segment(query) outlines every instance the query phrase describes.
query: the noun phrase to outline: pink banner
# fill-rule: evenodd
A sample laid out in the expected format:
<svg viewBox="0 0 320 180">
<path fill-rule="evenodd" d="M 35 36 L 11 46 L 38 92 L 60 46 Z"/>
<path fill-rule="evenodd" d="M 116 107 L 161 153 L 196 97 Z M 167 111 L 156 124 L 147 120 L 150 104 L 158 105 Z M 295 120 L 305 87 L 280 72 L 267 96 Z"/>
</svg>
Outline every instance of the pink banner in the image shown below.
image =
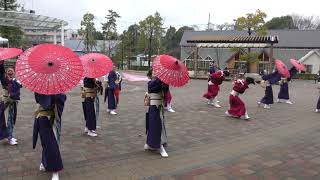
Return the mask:
<svg viewBox="0 0 320 180">
<path fill-rule="evenodd" d="M 124 79 L 125 79 L 129 81 L 149 81 L 149 80 L 147 76 L 132 74 L 126 73 L 122 73 Z"/>
</svg>

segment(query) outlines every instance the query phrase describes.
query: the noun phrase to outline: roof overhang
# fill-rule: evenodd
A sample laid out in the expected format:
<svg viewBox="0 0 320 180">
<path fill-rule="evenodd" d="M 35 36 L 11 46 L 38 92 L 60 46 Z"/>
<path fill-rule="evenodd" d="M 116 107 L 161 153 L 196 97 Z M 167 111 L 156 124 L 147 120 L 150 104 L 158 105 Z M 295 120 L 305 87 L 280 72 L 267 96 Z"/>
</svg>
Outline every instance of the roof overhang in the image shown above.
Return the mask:
<svg viewBox="0 0 320 180">
<path fill-rule="evenodd" d="M 51 17 L 33 14 L 33 13 L 18 12 L 14 11 L 6 11 L 0 10 L 0 26 L 9 26 L 25 28 L 30 28 L 49 29 L 53 29 L 60 28 L 58 27 L 69 25 L 66 21 L 59 19 Z"/>
<path fill-rule="evenodd" d="M 263 48 L 270 47 L 270 44 L 262 43 L 197 43 L 196 46 L 198 48 Z"/>
<path fill-rule="evenodd" d="M 269 47 L 273 44 L 279 43 L 278 42 L 278 36 L 269 36 L 249 35 L 251 36 L 245 35 L 237 35 L 239 36 L 231 35 L 227 36 L 209 35 L 204 35 L 200 36 L 194 36 L 190 38 L 187 42 L 190 46 L 194 46 L 200 48 L 262 48 Z"/>
<path fill-rule="evenodd" d="M 306 54 L 306 55 L 299 59 L 300 64 L 301 63 L 305 63 L 303 62 L 306 61 L 311 55 L 315 54 L 320 57 L 320 53 L 316 50 L 311 50 L 311 51 Z"/>
<path fill-rule="evenodd" d="M 0 37 L 0 44 L 7 44 L 8 43 L 8 39 Z"/>
</svg>

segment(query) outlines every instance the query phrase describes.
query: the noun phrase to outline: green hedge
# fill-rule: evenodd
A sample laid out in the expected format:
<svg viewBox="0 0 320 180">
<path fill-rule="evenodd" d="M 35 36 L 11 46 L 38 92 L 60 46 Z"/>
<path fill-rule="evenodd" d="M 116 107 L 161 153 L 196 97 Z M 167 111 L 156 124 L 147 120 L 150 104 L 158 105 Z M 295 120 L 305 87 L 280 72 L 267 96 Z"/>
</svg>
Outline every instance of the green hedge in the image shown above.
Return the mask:
<svg viewBox="0 0 320 180">
<path fill-rule="evenodd" d="M 315 79 L 317 75 L 315 74 L 297 74 L 292 78 L 297 79 L 310 80 L 314 80 Z"/>
</svg>

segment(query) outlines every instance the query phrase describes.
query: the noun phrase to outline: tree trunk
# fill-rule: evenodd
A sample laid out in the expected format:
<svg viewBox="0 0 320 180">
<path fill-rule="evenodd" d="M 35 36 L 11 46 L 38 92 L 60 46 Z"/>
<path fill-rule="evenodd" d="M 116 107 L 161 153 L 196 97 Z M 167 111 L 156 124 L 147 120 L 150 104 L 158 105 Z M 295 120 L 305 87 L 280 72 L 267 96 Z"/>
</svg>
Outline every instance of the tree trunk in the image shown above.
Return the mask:
<svg viewBox="0 0 320 180">
<path fill-rule="evenodd" d="M 148 57 L 148 66 L 150 69 L 151 61 L 152 49 L 151 48 L 152 44 L 151 46 L 152 40 L 152 33 L 149 39 L 149 44 Z"/>
<path fill-rule="evenodd" d="M 7 11 L 8 11 L 8 9 L 7 2 L 8 4 L 7 0 L 4 0 L 4 10 Z"/>
<path fill-rule="evenodd" d="M 108 40 L 109 44 L 108 45 L 108 55 L 111 59 L 111 40 Z"/>
<path fill-rule="evenodd" d="M 122 71 L 124 68 L 123 69 L 124 56 L 124 52 L 123 41 L 121 44 L 121 65 Z"/>
<path fill-rule="evenodd" d="M 86 50 L 88 54 L 89 51 L 89 37 L 88 28 L 86 31 Z"/>
</svg>

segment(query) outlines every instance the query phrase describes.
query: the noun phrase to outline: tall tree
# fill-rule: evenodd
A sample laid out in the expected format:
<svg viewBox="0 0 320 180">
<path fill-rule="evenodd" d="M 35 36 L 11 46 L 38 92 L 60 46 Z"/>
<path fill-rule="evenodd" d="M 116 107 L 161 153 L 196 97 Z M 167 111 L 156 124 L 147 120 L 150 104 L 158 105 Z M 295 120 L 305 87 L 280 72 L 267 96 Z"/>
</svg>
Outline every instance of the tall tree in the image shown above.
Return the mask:
<svg viewBox="0 0 320 180">
<path fill-rule="evenodd" d="M 157 51 L 159 52 L 161 48 L 160 37 L 161 39 L 163 32 L 164 34 L 164 29 L 162 28 L 163 24 L 163 20 L 159 13 L 157 11 L 153 16 L 151 15 L 142 21 L 139 22 L 140 30 L 141 33 L 145 35 L 141 37 L 145 37 L 147 38 L 148 50 L 148 66 L 150 67 L 152 53 L 156 53 Z"/>
<path fill-rule="evenodd" d="M 14 11 L 19 7 L 19 3 L 18 5 L 17 0 L 0 0 L 0 8 L 6 11 Z"/>
<path fill-rule="evenodd" d="M 121 66 L 123 69 L 123 62 L 125 57 L 129 57 L 130 56 L 129 53 L 125 47 L 127 43 L 126 38 L 126 36 L 127 32 L 125 31 L 124 30 L 123 34 L 120 35 L 119 38 L 121 42 L 118 44 L 115 55 L 112 59 L 119 63 L 120 62 L 121 62 Z"/>
<path fill-rule="evenodd" d="M 270 20 L 271 21 L 266 22 L 266 24 L 265 25 L 267 29 L 297 29 L 297 28 L 294 24 L 294 22 L 291 16 L 287 15 L 288 16 L 275 17 Z"/>
<path fill-rule="evenodd" d="M 86 52 L 88 52 L 92 51 L 93 47 L 96 46 L 96 41 L 94 37 L 94 33 L 96 32 L 96 28 L 95 30 L 93 19 L 94 21 L 94 15 L 88 12 L 89 13 L 84 14 L 83 19 L 81 22 L 81 29 L 79 30 L 79 34 L 84 37 L 84 41 L 85 47 Z"/>
<path fill-rule="evenodd" d="M 3 37 L 8 39 L 11 47 L 20 47 L 26 44 L 24 36 L 24 32 L 22 31 L 20 27 L 16 27 L 0 26 L 0 35 Z M 19 7 L 19 3 L 18 5 L 17 0 L 0 0 L 0 9 L 2 9 L 6 11 L 15 11 Z"/>
<path fill-rule="evenodd" d="M 105 17 L 107 20 L 107 22 L 106 23 L 102 23 L 102 27 L 103 33 L 105 37 L 105 39 L 109 42 L 108 45 L 108 54 L 110 57 L 112 51 L 111 47 L 113 47 L 112 43 L 112 40 L 116 40 L 117 38 L 117 23 L 116 25 L 117 19 L 121 17 L 118 13 L 112 10 L 108 10 L 109 14 Z"/>
<path fill-rule="evenodd" d="M 171 26 L 170 26 L 167 31 L 162 41 L 165 48 L 165 50 L 167 54 L 171 54 L 172 55 L 171 53 L 174 48 L 175 48 L 176 44 L 175 40 L 176 28 Z"/>
<path fill-rule="evenodd" d="M 249 35 L 251 35 L 253 31 L 255 31 L 259 34 L 266 34 L 266 30 L 264 24 L 265 24 L 265 20 L 263 20 L 267 17 L 266 13 L 263 12 L 258 9 L 255 13 L 249 13 L 244 16 L 237 18 L 236 22 L 236 26 L 238 30 L 247 30 Z"/>
<path fill-rule="evenodd" d="M 316 29 L 320 24 L 320 18 L 317 16 L 305 16 L 297 14 L 292 14 L 291 16 L 293 20 L 294 25 L 299 29 L 301 30 L 312 29 Z"/>
<path fill-rule="evenodd" d="M 130 25 L 127 30 L 123 31 L 123 32 L 119 37 L 121 41 L 121 42 L 117 47 L 116 55 L 115 55 L 114 59 L 118 62 L 122 62 L 123 60 L 127 60 L 127 63 L 130 67 L 130 63 L 129 58 L 140 53 L 144 53 L 145 51 L 145 44 L 141 42 L 145 42 L 145 38 L 141 38 L 141 36 L 139 30 L 139 26 L 136 24 L 132 24 L 134 25 Z"/>
<path fill-rule="evenodd" d="M 177 30 L 173 27 L 170 26 L 167 31 L 166 34 L 163 39 L 163 44 L 165 48 L 165 53 L 173 56 L 177 58 L 180 58 L 180 42 L 184 32 L 187 31 L 194 31 L 194 29 L 192 27 L 184 26 L 180 28 Z"/>
<path fill-rule="evenodd" d="M 99 40 L 104 40 L 104 36 L 102 32 L 100 31 L 96 31 L 93 33 L 94 39 Z"/>
<path fill-rule="evenodd" d="M 123 41 L 123 44 L 126 51 L 129 56 L 136 55 L 139 53 L 138 43 L 139 37 L 140 39 L 139 26 L 136 24 L 135 24 L 128 27 L 128 30 L 124 31 L 122 35 L 121 41 Z"/>
<path fill-rule="evenodd" d="M 26 40 L 24 36 L 24 32 L 18 27 L 12 27 L 4 26 L 0 26 L 0 36 L 8 39 L 11 47 L 21 47 L 25 45 L 26 44 Z"/>
<path fill-rule="evenodd" d="M 264 19 L 267 17 L 266 13 L 263 12 L 258 9 L 255 13 L 249 13 L 244 16 L 237 18 L 236 23 L 236 28 L 239 30 L 247 30 L 249 37 L 253 32 L 253 31 L 257 33 L 257 34 L 264 35 L 266 34 L 265 21 Z M 255 61 L 258 57 L 256 53 L 251 53 L 251 48 L 248 48 L 248 52 L 244 55 L 242 57 L 246 62 L 247 60 L 247 69 L 250 73 L 250 63 Z M 239 51 L 244 51 L 244 49 L 239 49 Z"/>
</svg>

